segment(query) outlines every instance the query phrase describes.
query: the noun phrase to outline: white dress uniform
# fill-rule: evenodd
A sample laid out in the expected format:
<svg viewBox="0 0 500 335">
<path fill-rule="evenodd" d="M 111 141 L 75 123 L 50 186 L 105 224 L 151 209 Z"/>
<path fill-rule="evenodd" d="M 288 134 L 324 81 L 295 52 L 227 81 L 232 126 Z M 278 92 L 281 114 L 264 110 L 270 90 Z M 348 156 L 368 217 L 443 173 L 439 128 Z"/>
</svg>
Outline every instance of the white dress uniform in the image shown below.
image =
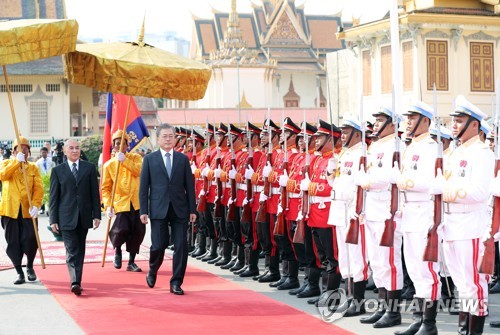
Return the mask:
<svg viewBox="0 0 500 335">
<path fill-rule="evenodd" d="M 424 262 L 422 258 L 426 247 L 428 230 L 433 226 L 434 203 L 429 194 L 429 188 L 435 177 L 434 169 L 437 155 L 437 143 L 431 138 L 430 133 L 427 132 L 413 139 L 411 143 L 403 152 L 401 176 L 398 180 L 398 186 L 401 192 L 402 207 L 401 227 L 403 232 L 403 250 L 408 273 L 415 286 L 415 297 L 437 301 L 441 292 L 441 284 L 439 276 L 439 262 Z"/>
<path fill-rule="evenodd" d="M 483 317 L 487 314 L 488 290 L 488 275 L 480 274 L 478 270 L 484 248 L 481 238 L 487 232 L 489 215 L 488 208 L 489 188 L 494 176 L 494 155 L 487 145 L 480 141 L 479 134 L 462 144 L 449 155 L 444 174 L 446 180 L 443 193 L 444 209 L 444 225 L 443 229 L 444 239 L 443 247 L 448 269 L 458 289 L 460 301 L 460 310 L 474 316 Z M 450 115 L 466 114 L 480 121 L 486 115 L 459 95 L 456 103 L 455 112 Z"/>
<path fill-rule="evenodd" d="M 393 247 L 388 247 L 380 246 L 380 242 L 385 226 L 385 220 L 391 218 L 390 209 L 391 196 L 390 187 L 390 178 L 392 170 L 392 159 L 395 148 L 395 135 L 391 134 L 371 144 L 367 153 L 367 171 L 370 185 L 366 195 L 366 203 L 365 212 L 366 220 L 365 224 L 366 236 L 366 242 L 370 266 L 373 272 L 373 279 L 377 287 L 383 287 L 390 291 L 401 290 L 403 286 L 403 277 L 401 251 L 402 239 L 402 232 L 397 217 L 395 222 L 394 243 Z"/>
<path fill-rule="evenodd" d="M 339 156 L 337 176 L 333 179 L 331 196 L 332 200 L 329 215 L 328 224 L 337 226 L 336 233 L 338 249 L 338 259 L 340 271 L 343 278 L 352 277 L 354 282 L 356 282 L 368 280 L 369 272 L 366 244 L 365 228 L 364 221 L 360 220 L 358 244 L 349 244 L 345 242 L 349 227 L 350 213 L 354 213 L 356 206 L 356 200 L 357 186 L 355 182 L 356 175 L 359 171 L 359 164 L 362 153 L 362 146 L 360 142 L 353 146 L 345 149 Z"/>
</svg>

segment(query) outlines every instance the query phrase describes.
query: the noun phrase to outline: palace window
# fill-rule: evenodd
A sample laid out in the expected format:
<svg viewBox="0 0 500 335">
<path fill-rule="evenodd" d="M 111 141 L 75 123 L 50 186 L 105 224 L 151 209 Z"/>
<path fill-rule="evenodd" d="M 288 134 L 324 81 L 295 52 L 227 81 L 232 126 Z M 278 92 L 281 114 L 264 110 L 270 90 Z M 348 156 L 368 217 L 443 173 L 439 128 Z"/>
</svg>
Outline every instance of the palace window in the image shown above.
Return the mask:
<svg viewBox="0 0 500 335">
<path fill-rule="evenodd" d="M 381 94 L 392 93 L 392 68 L 391 45 L 382 47 L 381 48 Z"/>
<path fill-rule="evenodd" d="M 409 41 L 402 43 L 402 54 L 403 60 L 402 58 L 403 66 L 403 91 L 413 91 L 413 42 Z"/>
<path fill-rule="evenodd" d="M 46 84 L 46 92 L 60 92 L 60 84 Z"/>
<path fill-rule="evenodd" d="M 426 40 L 427 60 L 427 89 L 432 91 L 434 83 L 436 84 L 436 89 L 442 91 L 449 91 L 448 82 L 448 41 L 430 40 Z"/>
<path fill-rule="evenodd" d="M 470 63 L 471 91 L 476 92 L 494 92 L 494 47 L 493 43 L 475 42 L 470 42 Z"/>
<path fill-rule="evenodd" d="M 11 93 L 28 93 L 33 91 L 33 85 L 31 84 L 11 84 L 9 86 Z M 7 92 L 7 88 L 5 84 L 1 85 L 0 86 L 0 92 L 3 93 Z"/>
<path fill-rule="evenodd" d="M 48 133 L 48 103 L 44 101 L 31 101 L 30 104 L 30 133 Z"/>
<path fill-rule="evenodd" d="M 368 96 L 372 95 L 372 91 L 371 62 L 371 57 L 370 50 L 366 50 L 362 51 L 362 57 L 363 85 L 363 94 L 364 96 Z"/>
</svg>

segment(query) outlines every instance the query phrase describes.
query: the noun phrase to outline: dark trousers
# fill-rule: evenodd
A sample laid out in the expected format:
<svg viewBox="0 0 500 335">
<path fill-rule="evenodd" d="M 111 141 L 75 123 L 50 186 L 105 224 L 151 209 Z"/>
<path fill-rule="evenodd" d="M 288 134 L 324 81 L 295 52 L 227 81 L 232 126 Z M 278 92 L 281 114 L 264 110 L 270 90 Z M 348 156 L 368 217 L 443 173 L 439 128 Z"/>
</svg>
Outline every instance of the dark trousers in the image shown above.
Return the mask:
<svg viewBox="0 0 500 335">
<path fill-rule="evenodd" d="M 317 249 L 318 255 L 324 268 L 328 273 L 332 273 L 337 272 L 338 264 L 337 256 L 338 250 L 336 245 L 335 232 L 335 228 L 316 228 L 312 227 L 312 236 Z"/>
<path fill-rule="evenodd" d="M 168 246 L 168 242 L 170 239 L 169 225 L 171 230 L 172 240 L 174 245 L 172 277 L 171 276 L 170 284 L 182 285 L 187 266 L 188 252 L 187 234 L 188 222 L 188 218 L 178 218 L 170 205 L 169 207 L 166 218 L 161 220 L 155 219 L 151 219 L 151 237 L 150 260 L 150 271 L 155 275 L 163 262 L 165 250 Z"/>
<path fill-rule="evenodd" d="M 61 230 L 62 236 L 66 251 L 66 261 L 69 273 L 71 285 L 76 284 L 81 285 L 82 279 L 84 259 L 85 256 L 86 240 L 88 229 L 83 227 L 79 217 L 78 223 L 75 229 L 71 230 Z"/>
<path fill-rule="evenodd" d="M 131 212 L 123 212 L 117 213 L 114 223 L 110 230 L 109 237 L 114 248 L 120 248 L 125 242 L 127 252 L 136 254 L 139 253 L 141 243 L 143 242 L 146 230 L 145 225 L 140 220 L 139 210 L 133 210 L 133 206 Z"/>
<path fill-rule="evenodd" d="M 273 233 L 275 224 L 276 216 L 275 214 L 266 214 L 266 222 L 257 222 L 257 231 L 258 239 L 262 249 L 266 255 L 271 256 L 277 256 L 277 248 Z"/>
<path fill-rule="evenodd" d="M 242 234 L 240 222 L 240 208 L 236 207 L 235 212 L 235 220 L 233 221 L 226 221 L 226 230 L 228 239 L 233 242 L 239 247 L 243 247 L 242 236 Z M 227 206 L 226 208 L 226 214 L 227 212 Z"/>
<path fill-rule="evenodd" d="M 32 219 L 22 219 L 22 213 L 20 212 L 19 218 L 2 217 L 1 222 L 2 226 L 5 231 L 5 237 L 7 244 L 6 252 L 14 266 L 21 266 L 23 255 L 26 254 L 27 258 L 28 266 L 32 266 L 38 249 Z"/>
<path fill-rule="evenodd" d="M 206 235 L 204 235 L 213 239 L 217 237 L 217 232 L 216 230 L 213 216 L 214 204 L 209 203 L 208 202 L 204 213 L 202 213 L 200 222 L 201 226 L 205 226 L 205 229 Z"/>
<path fill-rule="evenodd" d="M 288 261 L 297 261 L 295 254 L 294 248 L 292 243 L 293 239 L 293 235 L 291 235 L 291 221 L 285 219 L 285 233 L 283 236 L 275 235 L 275 239 L 277 244 L 278 250 L 280 251 L 281 259 Z"/>
</svg>

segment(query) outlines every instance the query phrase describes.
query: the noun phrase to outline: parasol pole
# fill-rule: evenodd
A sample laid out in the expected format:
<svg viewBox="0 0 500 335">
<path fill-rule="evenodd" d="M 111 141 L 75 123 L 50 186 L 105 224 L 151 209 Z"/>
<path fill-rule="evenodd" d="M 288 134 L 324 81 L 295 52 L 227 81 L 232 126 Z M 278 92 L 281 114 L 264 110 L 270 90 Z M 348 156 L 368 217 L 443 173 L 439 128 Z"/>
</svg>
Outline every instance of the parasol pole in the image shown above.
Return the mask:
<svg viewBox="0 0 500 335">
<path fill-rule="evenodd" d="M 118 182 L 119 173 L 121 165 L 121 161 L 118 161 L 118 165 L 116 171 L 111 195 L 110 206 L 111 212 L 113 212 L 115 195 Z M 131 103 L 132 96 L 129 96 L 125 117 L 124 121 L 124 125 L 121 140 L 119 150 L 121 152 L 124 142 L 128 120 Z M 109 218 L 107 224 L 105 235 L 105 240 L 102 259 L 101 267 L 104 267 L 108 242 L 109 238 L 109 233 L 111 225 L 111 222 L 113 218 Z"/>
<path fill-rule="evenodd" d="M 10 108 L 12 118 L 16 135 L 17 142 L 18 144 L 18 148 L 22 148 L 20 139 L 20 135 L 16 119 L 10 88 L 7 73 L 6 66 L 2 64 L 6 87 Z M 45 263 L 42 249 L 38 232 L 38 225 L 35 218 L 31 217 L 32 221 L 35 235 L 37 244 L 39 251 L 42 269 L 45 269 Z M 30 193 L 26 171 L 23 163 L 21 163 L 21 170 L 23 174 L 24 183 L 26 190 L 26 192 L 30 209 L 32 208 L 31 194 Z"/>
</svg>

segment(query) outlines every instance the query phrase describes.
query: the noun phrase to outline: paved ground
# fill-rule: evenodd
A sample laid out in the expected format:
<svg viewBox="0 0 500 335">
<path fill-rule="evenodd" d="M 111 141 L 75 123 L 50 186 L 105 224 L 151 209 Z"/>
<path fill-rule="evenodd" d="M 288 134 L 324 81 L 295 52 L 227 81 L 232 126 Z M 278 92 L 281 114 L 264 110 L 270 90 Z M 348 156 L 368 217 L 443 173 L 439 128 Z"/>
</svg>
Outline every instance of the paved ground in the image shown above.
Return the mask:
<svg viewBox="0 0 500 335">
<path fill-rule="evenodd" d="M 60 334 L 69 335 L 84 334 L 78 326 L 60 306 L 39 281 L 19 286 L 11 284 L 15 277 L 15 270 L 0 271 L 0 335 L 47 334 Z M 205 270 L 232 281 L 236 282 L 244 287 L 261 293 L 319 318 L 319 312 L 314 306 L 308 305 L 304 299 L 298 299 L 284 292 L 273 289 L 266 284 L 257 283 L 251 279 L 245 279 L 234 276 L 228 270 L 224 270 L 197 260 L 190 257 L 189 264 Z M 340 319 L 334 323 L 357 334 L 393 334 L 393 330 L 405 329 L 411 319 L 411 314 L 403 314 L 403 325 L 389 329 L 377 330 L 368 325 L 359 324 L 358 317 Z M 457 316 L 451 316 L 446 313 L 439 313 L 438 318 L 438 326 L 440 335 L 456 334 Z M 487 324 L 492 319 L 500 320 L 500 295 L 490 295 L 490 316 L 487 320 Z M 45 228 L 48 222 L 47 216 L 42 216 L 40 220 L 40 240 L 45 241 L 52 241 L 52 236 Z M 88 240 L 94 240 L 104 239 L 104 226 L 95 231 L 89 231 Z M 498 330 L 485 326 L 485 334 L 499 334 Z M 144 244 L 150 246 L 149 226 Z M 5 247 L 5 238 L 0 236 L 0 246 Z M 375 294 L 370 292 L 367 296 L 375 298 Z M 50 271 L 50 265 L 46 269 L 38 271 Z"/>
</svg>

